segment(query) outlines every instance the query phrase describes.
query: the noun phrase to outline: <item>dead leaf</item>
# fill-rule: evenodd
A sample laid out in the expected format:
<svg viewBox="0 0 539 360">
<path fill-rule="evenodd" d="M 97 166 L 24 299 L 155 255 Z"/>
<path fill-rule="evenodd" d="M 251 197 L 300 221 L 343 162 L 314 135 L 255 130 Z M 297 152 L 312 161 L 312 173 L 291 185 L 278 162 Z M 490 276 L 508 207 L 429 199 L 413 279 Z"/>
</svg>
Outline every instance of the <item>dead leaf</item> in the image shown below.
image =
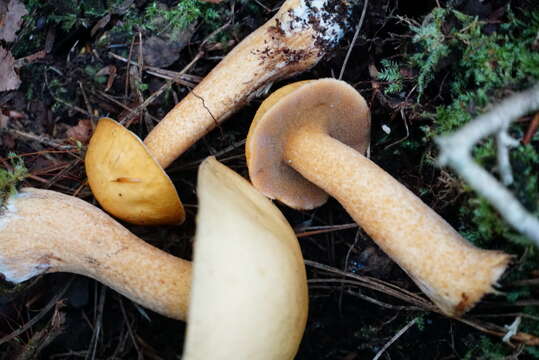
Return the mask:
<svg viewBox="0 0 539 360">
<path fill-rule="evenodd" d="M 108 14 L 101 18 L 92 28 L 90 33 L 92 37 L 100 30 L 102 29 L 110 22 L 111 18 L 111 14 L 109 12 Z"/>
<path fill-rule="evenodd" d="M 8 124 L 10 119 L 9 117 L 5 115 L 0 112 L 0 129 L 4 129 L 8 127 Z"/>
<path fill-rule="evenodd" d="M 28 14 L 28 12 L 23 4 L 18 0 L 0 0 L 0 9 L 5 11 L 0 11 L 0 21 L 0 40 L 3 40 L 7 42 L 13 42 L 16 38 L 16 33 L 19 29 L 23 21 L 22 17 Z"/>
<path fill-rule="evenodd" d="M 167 31 L 162 31 L 155 35 L 151 35 L 142 42 L 142 48 L 144 64 L 160 68 L 164 68 L 169 66 L 179 59 L 181 50 L 189 43 L 196 29 L 196 23 L 191 24 L 185 28 L 171 28 L 165 18 L 161 16 L 157 16 L 152 21 L 152 25 L 159 29 L 167 29 Z M 163 4 L 163 9 L 167 9 Z"/>
<path fill-rule="evenodd" d="M 536 113 L 529 125 L 524 137 L 523 136 L 522 143 L 528 145 L 532 140 L 539 128 L 539 112 L 537 113 Z"/>
<path fill-rule="evenodd" d="M 86 144 L 90 138 L 92 130 L 92 122 L 88 119 L 81 119 L 76 126 L 74 126 L 67 130 L 66 134 L 68 138 L 73 139 L 79 141 L 84 144 Z"/>
<path fill-rule="evenodd" d="M 187 43 L 186 41 L 177 41 L 169 39 L 167 35 L 160 36 L 151 36 L 143 42 L 143 53 L 144 63 L 147 65 L 162 68 L 168 67 L 169 66 L 179 59 L 181 51 Z M 190 38 L 191 33 L 184 38 Z M 189 34 L 186 31 L 185 34 Z"/>
<path fill-rule="evenodd" d="M 108 65 L 99 70 L 96 74 L 96 76 L 100 76 L 109 75 L 106 87 L 104 91 L 106 92 L 112 87 L 114 79 L 116 78 L 117 74 L 117 68 L 113 65 Z"/>
<path fill-rule="evenodd" d="M 13 57 L 9 51 L 0 46 L 0 91 L 15 90 L 20 86 L 21 82 L 17 74 L 14 70 L 15 61 Z"/>
<path fill-rule="evenodd" d="M 17 59 L 14 67 L 18 69 L 22 67 L 30 64 L 40 59 L 45 58 L 46 54 L 45 50 L 40 50 L 40 51 L 22 58 Z"/>
</svg>

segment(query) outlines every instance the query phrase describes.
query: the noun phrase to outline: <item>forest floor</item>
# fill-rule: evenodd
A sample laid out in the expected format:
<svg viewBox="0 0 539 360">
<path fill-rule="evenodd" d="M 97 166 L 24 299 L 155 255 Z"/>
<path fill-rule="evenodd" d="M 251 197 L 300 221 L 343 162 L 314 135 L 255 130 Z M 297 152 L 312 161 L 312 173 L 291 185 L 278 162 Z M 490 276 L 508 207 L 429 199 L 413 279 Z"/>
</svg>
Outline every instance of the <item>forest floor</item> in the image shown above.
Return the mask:
<svg viewBox="0 0 539 360">
<path fill-rule="evenodd" d="M 529 241 L 511 229 L 490 206 L 450 170 L 436 167 L 437 148 L 433 139 L 457 128 L 509 94 L 526 88 L 539 79 L 539 6 L 535 0 L 424 0 L 416 1 L 381 0 L 367 2 L 364 21 L 359 22 L 365 3 L 357 0 L 346 37 L 311 70 L 272 85 L 272 91 L 292 81 L 340 76 L 366 98 L 372 112 L 371 159 L 411 190 L 475 245 L 514 254 L 514 261 L 500 282 L 497 295 L 488 295 L 464 318 L 450 318 L 430 310 L 429 302 L 402 269 L 390 260 L 354 222 L 335 199 L 314 211 L 296 211 L 278 204 L 297 234 L 307 266 L 310 302 L 308 325 L 296 359 L 398 359 L 539 359 L 539 346 L 531 346 L 539 334 L 539 252 Z M 21 185 L 51 189 L 97 204 L 87 184 L 83 161 L 87 143 L 99 117 L 106 116 L 129 123 L 129 128 L 142 138 L 238 43 L 273 15 L 282 2 L 271 0 L 227 0 L 219 4 L 203 4 L 196 1 L 102 0 L 26 0 L 14 10 L 6 4 L 20 1 L 0 0 L 0 20 L 11 21 L 12 34 L 0 26 L 0 49 L 4 58 L 0 68 L 0 95 L 0 161 L 5 169 L 11 169 L 11 152 L 21 157 L 28 172 Z M 97 282 L 76 274 L 48 274 L 14 287 L 6 283 L 0 286 L 0 359 L 179 359 L 186 325 L 145 310 Z M 186 206 L 187 220 L 183 226 L 142 227 L 125 224 L 138 237 L 176 256 L 191 259 L 197 201 L 195 188 L 198 164 L 211 154 L 248 179 L 243 145 L 254 113 L 267 94 L 261 94 L 175 161 L 167 170 Z M 516 179 L 511 189 L 531 213 L 539 214 L 539 136 L 536 132 L 539 118 L 532 115 L 519 119 L 509 131 L 521 144 L 510 153 Z M 474 150 L 475 159 L 493 173 L 496 166 L 495 144 L 487 139 Z M 522 320 L 518 330 L 531 335 L 530 342 L 501 340 L 516 319 Z M 365 287 L 366 276 L 392 283 L 392 289 Z M 406 296 L 408 290 L 419 296 L 420 300 Z M 12 17 L 1 17 L 9 10 Z"/>
</svg>

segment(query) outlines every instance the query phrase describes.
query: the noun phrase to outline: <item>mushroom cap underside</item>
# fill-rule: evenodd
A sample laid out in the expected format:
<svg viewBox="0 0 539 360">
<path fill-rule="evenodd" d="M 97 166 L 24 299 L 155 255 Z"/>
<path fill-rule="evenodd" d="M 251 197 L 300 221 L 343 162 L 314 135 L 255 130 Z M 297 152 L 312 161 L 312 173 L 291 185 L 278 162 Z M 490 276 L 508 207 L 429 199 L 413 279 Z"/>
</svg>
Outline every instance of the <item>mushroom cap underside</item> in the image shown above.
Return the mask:
<svg viewBox="0 0 539 360">
<path fill-rule="evenodd" d="M 194 248 L 192 297 L 189 310 L 187 336 L 185 342 L 184 359 L 280 359 L 292 359 L 296 354 L 305 328 L 308 308 L 308 297 L 305 267 L 297 239 L 292 229 L 284 217 L 271 201 L 258 192 L 243 178 L 213 158 L 209 158 L 200 165 L 198 181 L 199 210 Z"/>
<path fill-rule="evenodd" d="M 355 149 L 361 153 L 365 153 L 369 145 L 370 133 L 370 112 L 365 100 L 353 87 L 342 81 L 331 79 L 320 79 L 293 83 L 279 89 L 270 95 L 260 106 L 251 125 L 246 142 L 246 157 L 249 170 L 249 175 L 254 186 L 268 197 L 279 200 L 289 206 L 298 209 L 313 209 L 327 202 L 328 195 L 320 188 L 306 179 L 289 165 L 284 156 L 284 145 L 291 132 L 303 131 L 307 132 L 314 128 L 321 129 L 330 136 Z"/>
<path fill-rule="evenodd" d="M 147 150 L 144 144 L 137 136 L 115 121 L 109 118 L 101 118 L 89 143 L 85 159 L 86 171 L 89 185 L 96 199 L 105 210 L 114 216 L 131 223 L 143 225 L 178 224 L 184 222 L 185 214 L 181 201 L 171 180 L 161 167 Z"/>
</svg>

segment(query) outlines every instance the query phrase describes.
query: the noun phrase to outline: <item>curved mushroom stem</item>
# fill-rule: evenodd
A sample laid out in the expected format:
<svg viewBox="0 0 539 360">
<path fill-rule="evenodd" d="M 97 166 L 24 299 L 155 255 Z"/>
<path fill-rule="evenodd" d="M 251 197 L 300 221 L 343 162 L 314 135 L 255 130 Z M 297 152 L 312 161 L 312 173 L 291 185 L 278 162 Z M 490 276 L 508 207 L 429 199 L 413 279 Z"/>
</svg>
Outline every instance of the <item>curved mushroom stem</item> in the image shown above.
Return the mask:
<svg viewBox="0 0 539 360">
<path fill-rule="evenodd" d="M 322 128 L 304 126 L 291 132 L 284 142 L 284 160 L 302 175 L 337 199 L 355 220 L 389 256 L 401 266 L 424 292 L 448 315 L 457 316 L 469 309 L 486 293 L 494 291 L 491 286 L 502 274 L 511 257 L 500 252 L 478 249 L 462 238 L 451 226 L 410 191 L 379 167 L 360 153 L 328 135 Z"/>
<path fill-rule="evenodd" d="M 173 108 L 149 134 L 144 141 L 147 149 L 164 169 L 194 143 L 221 123 L 253 96 L 255 92 L 274 81 L 306 70 L 315 65 L 330 48 L 338 42 L 343 35 L 346 24 L 349 4 L 345 1 L 311 0 L 287 0 L 276 15 L 237 45 L 204 79 L 195 89 Z"/>
<path fill-rule="evenodd" d="M 99 209 L 77 198 L 50 191 L 29 188 L 11 197 L 8 201 L 6 209 L 0 209 L 0 272 L 8 281 L 18 283 L 42 273 L 55 272 L 71 272 L 91 277 L 110 287 L 134 301 L 168 317 L 185 320 L 188 306 L 191 282 L 191 263 L 173 256 L 146 243 L 134 235 Z"/>
</svg>

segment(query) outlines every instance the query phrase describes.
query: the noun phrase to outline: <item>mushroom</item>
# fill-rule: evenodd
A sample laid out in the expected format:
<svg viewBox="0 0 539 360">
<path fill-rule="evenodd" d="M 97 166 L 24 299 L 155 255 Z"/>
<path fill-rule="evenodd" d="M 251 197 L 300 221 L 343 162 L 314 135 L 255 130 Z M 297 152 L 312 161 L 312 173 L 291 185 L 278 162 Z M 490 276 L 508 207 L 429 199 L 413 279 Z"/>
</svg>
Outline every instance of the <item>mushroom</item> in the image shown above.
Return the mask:
<svg viewBox="0 0 539 360">
<path fill-rule="evenodd" d="M 71 272 L 91 277 L 108 286 L 134 301 L 165 316 L 177 319 L 186 319 L 191 282 L 191 262 L 173 256 L 141 240 L 100 209 L 80 199 L 53 191 L 30 188 L 24 188 L 20 192 L 9 197 L 5 207 L 0 210 L 0 272 L 8 282 L 19 283 L 43 273 L 60 272 Z"/>
<path fill-rule="evenodd" d="M 184 355 L 184 359 L 261 359 L 294 359 L 306 325 L 308 303 L 307 281 L 302 255 L 294 232 L 280 211 L 266 198 L 254 189 L 250 183 L 212 158 L 200 166 L 198 183 L 199 211 L 197 218 L 197 233 L 195 238 L 192 293 Z"/>
<path fill-rule="evenodd" d="M 332 48 L 343 36 L 350 7 L 346 0 L 286 0 L 276 15 L 237 45 L 181 102 L 177 104 L 149 134 L 142 145 L 137 137 L 117 123 L 113 125 L 110 119 L 101 120 L 97 126 L 96 133 L 89 144 L 86 162 L 89 184 L 97 200 L 106 211 L 121 219 L 139 224 L 155 224 L 178 223 L 184 218 L 177 192 L 171 190 L 166 174 L 157 168 L 165 168 L 194 143 L 225 120 L 259 91 L 264 89 L 274 81 L 299 73 L 314 66 L 328 50 Z M 170 202 L 161 206 L 160 200 L 165 198 Z M 136 148 L 136 154 L 126 154 Z M 140 166 L 138 159 L 145 164 Z"/>
<path fill-rule="evenodd" d="M 354 88 L 344 82 L 332 79 L 323 79 L 292 84 L 279 89 L 263 102 L 253 120 L 246 143 L 246 155 L 250 178 L 254 186 L 268 197 L 278 200 L 296 209 L 311 209 L 321 205 L 327 200 L 328 194 L 337 199 L 352 217 L 389 256 L 406 271 L 424 293 L 433 300 L 444 313 L 450 316 L 457 316 L 469 310 L 486 293 L 493 291 L 492 285 L 503 273 L 510 259 L 508 255 L 501 252 L 484 250 L 475 247 L 464 239 L 444 220 L 404 186 L 363 155 L 369 146 L 370 112 L 364 99 Z"/>
<path fill-rule="evenodd" d="M 52 191 L 28 188 L 15 195 L 10 196 L 0 215 L 0 273 L 10 282 L 18 283 L 42 273 L 53 272 L 72 272 L 92 277 L 142 305 L 171 318 L 189 320 L 184 359 L 292 359 L 297 351 L 306 324 L 308 305 L 306 274 L 302 255 L 294 232 L 278 209 L 266 198 L 255 190 L 248 181 L 214 159 L 210 158 L 203 162 L 199 170 L 198 191 L 200 201 L 195 240 L 193 264 L 168 254 L 139 239 L 101 210 L 77 198 Z"/>
<path fill-rule="evenodd" d="M 182 203 L 171 180 L 137 136 L 112 119 L 108 118 L 101 118 L 90 141 L 85 158 L 85 165 L 89 184 L 95 197 L 104 209 L 115 216 L 128 222 L 141 225 L 177 224 L 184 222 L 185 214 Z"/>
</svg>

